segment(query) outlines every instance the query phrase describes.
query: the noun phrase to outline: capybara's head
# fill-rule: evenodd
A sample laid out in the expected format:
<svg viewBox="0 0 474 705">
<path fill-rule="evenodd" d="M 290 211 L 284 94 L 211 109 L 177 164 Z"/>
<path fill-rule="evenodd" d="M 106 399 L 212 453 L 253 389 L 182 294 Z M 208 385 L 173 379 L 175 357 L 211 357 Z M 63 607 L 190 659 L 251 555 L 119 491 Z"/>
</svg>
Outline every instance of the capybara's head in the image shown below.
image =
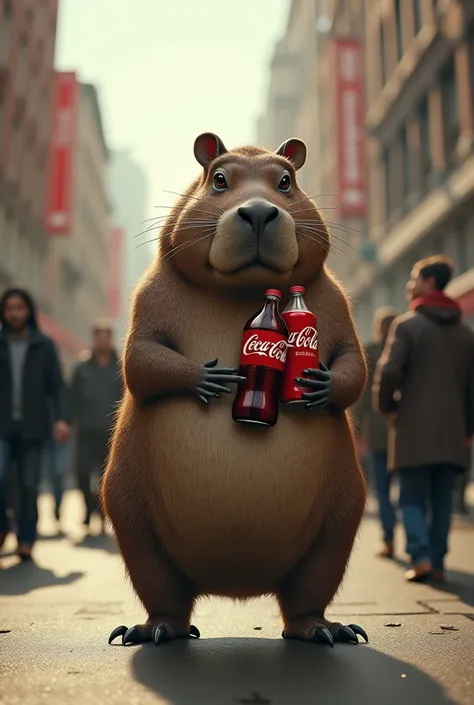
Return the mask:
<svg viewBox="0 0 474 705">
<path fill-rule="evenodd" d="M 306 161 L 306 145 L 300 139 L 289 139 L 275 152 L 256 147 L 244 147 L 228 151 L 219 137 L 211 133 L 204 133 L 195 140 L 194 153 L 203 170 L 202 176 L 195 182 L 170 215 L 160 242 L 160 257 L 169 261 L 180 274 L 203 289 L 226 289 L 238 294 L 248 289 L 306 283 L 316 276 L 323 264 L 330 246 L 327 229 L 315 205 L 298 186 L 296 173 Z"/>
</svg>

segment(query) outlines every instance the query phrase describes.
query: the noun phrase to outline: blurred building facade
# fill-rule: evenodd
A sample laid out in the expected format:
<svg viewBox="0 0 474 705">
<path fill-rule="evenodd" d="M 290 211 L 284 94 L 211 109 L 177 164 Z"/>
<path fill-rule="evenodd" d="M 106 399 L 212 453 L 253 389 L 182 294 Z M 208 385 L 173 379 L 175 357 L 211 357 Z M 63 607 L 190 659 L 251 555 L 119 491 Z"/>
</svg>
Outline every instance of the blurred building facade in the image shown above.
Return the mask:
<svg viewBox="0 0 474 705">
<path fill-rule="evenodd" d="M 292 0 L 284 36 L 277 44 L 271 64 L 267 100 L 263 113 L 258 122 L 258 142 L 273 149 L 290 136 L 301 137 L 308 145 L 308 160 L 298 176 L 300 185 L 316 203 L 325 219 L 332 236 L 332 246 L 328 260 L 329 265 L 350 291 L 356 278 L 367 231 L 367 202 L 364 119 L 365 110 L 364 63 L 364 0 L 319 0 L 312 2 Z"/>
<path fill-rule="evenodd" d="M 127 331 L 131 300 L 135 286 L 152 261 L 155 248 L 152 243 L 143 244 L 154 237 L 153 232 L 145 233 L 146 227 L 145 219 L 147 196 L 147 180 L 143 170 L 128 151 L 113 151 L 111 157 L 108 172 L 108 185 L 111 201 L 114 221 L 120 225 L 122 232 L 120 265 L 119 269 L 122 282 L 120 293 L 120 311 L 116 320 L 116 328 L 118 344 L 122 347 Z"/>
<path fill-rule="evenodd" d="M 0 0 L 0 291 L 11 285 L 26 287 L 38 303 L 40 327 L 55 340 L 68 373 L 78 353 L 89 344 L 90 328 L 94 319 L 107 313 L 107 236 L 109 225 L 109 207 L 106 189 L 107 154 L 96 91 L 93 86 L 81 84 L 70 74 L 72 90 L 68 94 L 74 104 L 58 106 L 58 75 L 54 70 L 54 60 L 59 0 Z M 67 212 L 52 214 L 54 220 L 48 221 L 51 187 L 57 196 L 67 185 Z M 51 167 L 62 176 L 52 185 Z M 54 161 L 62 144 L 62 161 Z M 60 216 L 68 219 L 61 227 Z"/>
<path fill-rule="evenodd" d="M 110 207 L 107 190 L 107 175 L 108 151 L 103 128 L 97 90 L 93 85 L 81 83 L 71 74 L 58 73 L 57 79 L 70 78 L 73 95 L 69 107 L 71 111 L 69 125 L 70 135 L 68 170 L 59 162 L 57 175 L 54 169 L 54 155 L 50 167 L 50 189 L 57 198 L 62 189 L 68 193 L 58 202 L 63 203 L 64 224 L 55 225 L 54 218 L 58 218 L 58 205 L 50 202 L 46 219 L 46 227 L 49 238 L 49 249 L 44 274 L 43 289 L 50 304 L 51 314 L 55 322 L 69 333 L 69 344 L 62 343 L 64 361 L 68 368 L 74 363 L 78 351 L 89 346 L 91 327 L 97 318 L 106 316 L 108 312 Z M 53 129 L 53 152 L 55 138 Z"/>
<path fill-rule="evenodd" d="M 258 140 L 270 148 L 292 134 L 307 140 L 310 154 L 300 182 L 320 208 L 328 223 L 334 241 L 329 263 L 350 292 L 362 338 L 369 339 L 373 314 L 380 305 L 393 304 L 402 312 L 406 310 L 405 285 L 414 261 L 439 252 L 451 256 L 456 266 L 456 279 L 449 289 L 459 300 L 469 321 L 474 321 L 474 3 L 467 0 L 322 0 L 310 3 L 292 0 L 285 35 L 276 48 L 270 72 L 268 99 L 258 125 Z M 339 172 L 341 168 L 341 120 L 347 120 L 348 103 L 337 103 L 337 95 L 340 91 L 340 46 L 360 46 L 365 78 L 360 87 L 365 116 L 357 143 L 362 149 L 367 208 L 354 216 L 350 207 L 342 208 Z"/>
<path fill-rule="evenodd" d="M 267 94 L 262 114 L 257 123 L 257 142 L 268 149 L 276 150 L 290 136 L 298 136 L 309 144 L 308 161 L 299 174 L 299 180 L 303 188 L 309 191 L 317 191 L 319 181 L 310 185 L 309 175 L 312 171 L 310 167 L 311 160 L 317 163 L 318 129 L 318 102 L 316 97 L 317 75 L 317 48 L 320 35 L 317 29 L 318 15 L 318 2 L 306 2 L 306 0 L 291 0 L 285 34 L 276 45 L 270 65 Z"/>
<path fill-rule="evenodd" d="M 45 190 L 45 173 L 48 161 L 51 124 L 51 110 L 54 81 L 53 71 L 58 7 L 58 0 L 48 0 L 40 4 L 29 0 L 0 0 L 0 290 L 15 284 L 27 285 L 43 309 L 48 307 L 43 292 L 42 274 L 48 254 L 48 245 L 43 226 Z"/>
<path fill-rule="evenodd" d="M 319 183 L 314 199 L 321 211 L 331 234 L 332 247 L 328 260 L 328 264 L 352 295 L 357 281 L 359 267 L 367 241 L 368 204 L 366 162 L 365 115 L 366 108 L 365 87 L 365 54 L 364 50 L 365 28 L 365 11 L 364 0 L 326 0 L 319 3 L 319 12 L 316 23 L 318 36 L 316 61 L 317 75 L 315 96 L 318 106 L 317 130 L 310 145 L 310 149 L 317 145 L 315 150 L 316 158 L 310 158 L 309 165 L 310 172 L 309 183 Z M 315 98 L 307 94 L 304 106 L 306 121 L 310 123 Z M 356 306 L 355 313 L 357 318 L 358 310 Z"/>
<path fill-rule="evenodd" d="M 370 238 L 376 250 L 376 262 L 366 268 L 354 293 L 366 321 L 378 305 L 390 303 L 402 311 L 406 309 L 405 284 L 413 263 L 420 258 L 437 253 L 452 256 L 458 275 L 450 290 L 460 301 L 468 318 L 474 315 L 474 3 L 464 0 L 425 1 L 371 0 L 367 2 L 366 25 L 367 79 L 367 127 L 370 138 L 368 154 L 371 211 Z"/>
</svg>

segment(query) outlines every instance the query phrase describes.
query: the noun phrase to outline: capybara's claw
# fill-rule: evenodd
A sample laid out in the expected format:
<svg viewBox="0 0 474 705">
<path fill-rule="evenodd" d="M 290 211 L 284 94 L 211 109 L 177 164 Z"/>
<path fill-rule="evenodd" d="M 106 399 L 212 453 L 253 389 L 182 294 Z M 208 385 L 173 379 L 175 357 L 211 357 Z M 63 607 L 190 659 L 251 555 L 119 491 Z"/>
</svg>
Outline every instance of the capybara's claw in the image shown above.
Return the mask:
<svg viewBox="0 0 474 705">
<path fill-rule="evenodd" d="M 348 625 L 348 626 L 356 635 L 360 635 L 364 639 L 367 644 L 369 640 L 369 639 L 367 634 L 365 630 L 361 627 L 357 625 L 353 624 Z"/>
<path fill-rule="evenodd" d="M 328 645 L 332 648 L 334 647 L 334 639 L 331 633 L 328 628 L 324 627 L 316 627 L 309 636 L 310 641 L 318 642 L 323 644 Z"/>
<path fill-rule="evenodd" d="M 163 622 L 159 623 L 155 628 L 151 622 L 141 625 L 135 625 L 129 628 L 124 625 L 116 627 L 111 633 L 109 639 L 109 645 L 118 637 L 122 637 L 122 642 L 123 646 L 130 644 L 135 645 L 152 641 L 156 646 L 160 645 L 166 641 L 170 641 L 177 637 L 200 638 L 200 631 L 196 626 L 191 625 L 187 634 L 183 634 L 180 632 L 176 635 L 173 629 Z"/>
<path fill-rule="evenodd" d="M 314 643 L 319 643 L 333 647 L 337 643 L 346 643 L 359 644 L 358 634 L 368 643 L 368 638 L 367 634 L 363 628 L 357 625 L 352 624 L 347 626 L 337 622 L 332 623 L 324 619 L 319 622 L 317 621 L 308 620 L 306 624 L 299 622 L 287 625 L 288 629 L 282 633 L 283 638 L 293 638 Z"/>
<path fill-rule="evenodd" d="M 117 637 L 125 635 L 128 630 L 128 629 L 125 625 L 121 625 L 121 626 L 116 627 L 111 633 L 108 640 L 109 646 Z"/>
<path fill-rule="evenodd" d="M 122 643 L 125 647 L 128 643 L 134 644 L 138 644 L 144 641 L 142 633 L 138 626 L 134 626 L 129 628 L 123 636 Z"/>
<path fill-rule="evenodd" d="M 366 631 L 360 626 L 352 624 L 346 626 L 338 623 L 334 623 L 329 626 L 335 642 L 343 642 L 357 644 L 359 643 L 358 636 L 359 635 L 368 643 L 369 640 Z"/>
<path fill-rule="evenodd" d="M 196 626 L 192 625 L 190 627 L 190 636 L 194 637 L 199 639 L 201 635 L 199 630 Z"/>
<path fill-rule="evenodd" d="M 337 641 L 358 644 L 358 637 L 350 627 L 342 625 L 338 628 L 336 632 L 336 637 Z"/>
<path fill-rule="evenodd" d="M 170 631 L 166 625 L 162 624 L 155 629 L 153 639 L 155 646 L 157 646 L 161 644 L 167 640 L 171 637 Z"/>
</svg>

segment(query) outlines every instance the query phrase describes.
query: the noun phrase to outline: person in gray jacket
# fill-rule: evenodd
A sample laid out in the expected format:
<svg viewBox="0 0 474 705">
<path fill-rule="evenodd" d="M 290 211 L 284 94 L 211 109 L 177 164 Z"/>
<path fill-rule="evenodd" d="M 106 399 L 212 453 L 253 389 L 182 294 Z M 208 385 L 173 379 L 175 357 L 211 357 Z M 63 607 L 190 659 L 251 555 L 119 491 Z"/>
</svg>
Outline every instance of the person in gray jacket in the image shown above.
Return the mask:
<svg viewBox="0 0 474 705">
<path fill-rule="evenodd" d="M 107 462 L 110 437 L 115 420 L 116 411 L 123 394 L 121 367 L 113 342 L 113 330 L 107 322 L 98 322 L 94 327 L 92 333 L 92 350 L 84 355 L 74 371 L 70 392 L 70 416 L 76 432 L 76 455 L 75 462 L 78 486 L 84 497 L 85 511 L 84 525 L 89 526 L 92 514 L 98 511 L 101 515 L 103 532 L 105 529 L 105 522 L 98 500 L 98 488 L 102 474 Z M 93 480 L 96 475 L 99 479 L 99 483 L 93 488 Z"/>
</svg>

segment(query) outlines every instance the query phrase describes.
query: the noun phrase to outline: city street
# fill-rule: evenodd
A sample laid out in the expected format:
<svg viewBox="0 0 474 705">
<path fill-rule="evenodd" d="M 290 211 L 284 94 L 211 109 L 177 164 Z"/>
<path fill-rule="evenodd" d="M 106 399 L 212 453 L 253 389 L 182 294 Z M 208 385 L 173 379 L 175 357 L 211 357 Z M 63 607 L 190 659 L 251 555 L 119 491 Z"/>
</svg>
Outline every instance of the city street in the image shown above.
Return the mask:
<svg viewBox="0 0 474 705">
<path fill-rule="evenodd" d="M 107 646 L 109 631 L 119 624 L 132 624 L 144 617 L 127 584 L 111 538 L 97 536 L 84 539 L 80 523 L 81 509 L 76 492 L 68 493 L 65 503 L 67 537 L 52 537 L 54 528 L 48 520 L 51 508 L 49 496 L 42 497 L 42 539 L 37 547 L 37 565 L 19 564 L 13 555 L 0 558 L 0 705 L 48 703 L 62 705 L 79 702 L 136 705 L 232 705 L 236 703 L 283 705 L 337 704 L 364 705 L 440 705 L 472 703 L 474 683 L 474 563 L 473 559 L 474 525 L 458 521 L 452 537 L 453 550 L 450 559 L 449 587 L 441 590 L 428 586 L 404 584 L 402 566 L 377 560 L 372 556 L 377 544 L 377 527 L 370 515 L 365 523 L 346 583 L 331 612 L 334 619 L 362 624 L 369 633 L 370 645 L 337 645 L 333 650 L 321 646 L 283 641 L 276 605 L 269 599 L 242 605 L 214 600 L 200 603 L 193 622 L 201 629 L 202 639 L 177 642 L 158 648 Z"/>
</svg>

